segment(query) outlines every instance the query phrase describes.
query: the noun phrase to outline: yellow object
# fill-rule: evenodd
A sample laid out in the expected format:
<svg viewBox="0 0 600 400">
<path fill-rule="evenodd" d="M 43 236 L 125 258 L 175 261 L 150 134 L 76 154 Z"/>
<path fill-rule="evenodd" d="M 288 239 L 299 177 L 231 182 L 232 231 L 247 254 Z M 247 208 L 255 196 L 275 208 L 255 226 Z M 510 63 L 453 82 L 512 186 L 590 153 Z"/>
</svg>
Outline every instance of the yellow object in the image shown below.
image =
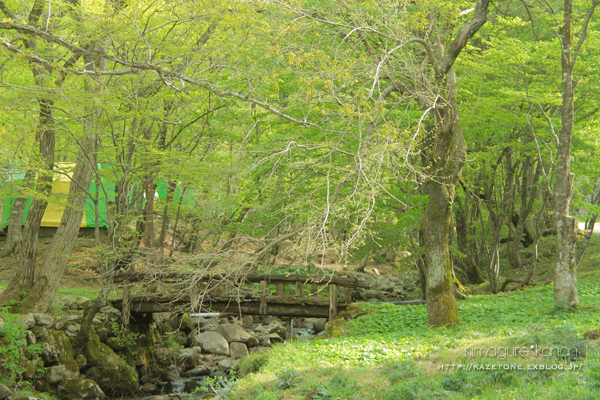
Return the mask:
<svg viewBox="0 0 600 400">
<path fill-rule="evenodd" d="M 58 227 L 65 209 L 71 182 L 72 172 L 75 166 L 75 163 L 60 163 L 57 165 L 59 170 L 65 170 L 70 172 L 58 174 L 53 174 L 53 181 L 52 194 L 41 222 L 41 226 L 50 227 Z M 85 211 L 82 217 L 82 221 L 80 227 L 87 227 Z"/>
</svg>

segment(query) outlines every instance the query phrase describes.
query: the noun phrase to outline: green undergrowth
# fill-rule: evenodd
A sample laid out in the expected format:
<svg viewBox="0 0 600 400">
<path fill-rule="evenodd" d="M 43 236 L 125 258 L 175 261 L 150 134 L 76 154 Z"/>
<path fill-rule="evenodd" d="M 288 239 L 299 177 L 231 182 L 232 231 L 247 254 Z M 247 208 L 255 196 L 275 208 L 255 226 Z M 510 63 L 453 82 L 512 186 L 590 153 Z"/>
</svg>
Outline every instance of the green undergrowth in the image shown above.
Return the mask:
<svg viewBox="0 0 600 400">
<path fill-rule="evenodd" d="M 292 342 L 274 347 L 266 354 L 253 355 L 242 363 L 239 373 L 242 377 L 234 386 L 232 396 L 236 399 L 330 399 L 334 400 L 375 399 L 596 399 L 600 388 L 600 363 L 596 343 L 582 339 L 583 332 L 599 327 L 600 295 L 599 278 L 579 282 L 580 307 L 576 311 L 554 306 L 552 285 L 493 296 L 474 296 L 458 303 L 461 326 L 450 328 L 432 328 L 428 326 L 425 305 L 405 306 L 364 304 L 363 308 L 368 314 L 342 324 L 343 335 L 334 338 Z"/>
</svg>

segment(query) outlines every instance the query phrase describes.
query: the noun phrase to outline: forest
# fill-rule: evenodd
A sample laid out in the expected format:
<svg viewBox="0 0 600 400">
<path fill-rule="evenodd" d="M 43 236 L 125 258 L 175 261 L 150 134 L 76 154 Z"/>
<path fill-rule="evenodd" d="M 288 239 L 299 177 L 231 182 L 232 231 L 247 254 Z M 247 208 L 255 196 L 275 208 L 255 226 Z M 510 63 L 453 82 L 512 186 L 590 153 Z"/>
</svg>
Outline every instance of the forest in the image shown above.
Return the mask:
<svg viewBox="0 0 600 400">
<path fill-rule="evenodd" d="M 595 71 L 600 45 L 599 0 L 463 0 L 105 0 L 0 0 L 0 226 L 2 230 L 0 316 L 50 313 L 65 275 L 78 264 L 78 238 L 85 226 L 92 238 L 84 256 L 98 288 L 86 309 L 73 346 L 86 346 L 93 317 L 108 304 L 116 274 L 126 272 L 219 274 L 230 279 L 252 273 L 314 273 L 332 276 L 400 276 L 415 289 L 401 300 L 424 301 L 427 306 L 362 310 L 343 332 L 361 333 L 360 318 L 374 318 L 377 333 L 443 329 L 462 335 L 474 325 L 473 293 L 486 295 L 487 306 L 508 297 L 511 309 L 541 303 L 566 318 L 580 318 L 579 331 L 597 327 L 597 304 L 585 303 L 597 284 L 592 271 L 578 285 L 578 266 L 595 262 L 594 227 L 600 208 L 598 141 L 600 75 Z M 329 395 L 297 390 L 301 399 L 352 398 L 351 373 L 328 385 Z M 279 376 L 278 390 L 300 387 L 301 376 L 291 370 Z M 400 388 L 390 398 L 436 398 L 418 392 Z M 234 398 L 262 398 L 250 382 Z M 444 381 L 442 390 L 477 394 Z M 390 379 L 391 384 L 425 378 L 407 375 Z M 266 359 L 241 366 L 255 373 Z M 54 228 L 52 238 L 42 243 L 41 230 Z M 499 389 L 510 384 L 497 381 L 480 384 Z M 397 368 L 385 364 L 383 375 Z"/>
</svg>

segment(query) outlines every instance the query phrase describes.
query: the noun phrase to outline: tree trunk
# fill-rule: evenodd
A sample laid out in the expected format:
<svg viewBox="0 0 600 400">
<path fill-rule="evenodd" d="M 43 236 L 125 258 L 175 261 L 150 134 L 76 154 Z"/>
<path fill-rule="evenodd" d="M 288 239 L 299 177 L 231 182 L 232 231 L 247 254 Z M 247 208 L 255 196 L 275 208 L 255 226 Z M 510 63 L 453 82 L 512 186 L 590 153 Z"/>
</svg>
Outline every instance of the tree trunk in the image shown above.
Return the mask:
<svg viewBox="0 0 600 400">
<path fill-rule="evenodd" d="M 429 203 L 422 217 L 421 223 L 425 248 L 425 257 L 426 293 L 429 323 L 435 326 L 458 325 L 459 321 L 452 276 L 452 266 L 449 253 L 449 236 L 455 187 L 466 159 L 466 151 L 461 130 L 456 99 L 456 79 L 454 70 L 450 70 L 447 77 L 447 93 L 448 105 L 440 111 L 442 116 L 434 149 L 431 154 L 430 163 L 431 176 L 426 185 L 426 189 L 429 196 Z"/>
<path fill-rule="evenodd" d="M 23 198 L 16 198 L 13 204 L 9 218 L 8 226 L 7 239 L 4 251 L 2 256 L 8 256 L 19 251 L 21 247 L 23 235 L 22 221 L 25 205 L 27 199 Z"/>
<path fill-rule="evenodd" d="M 54 118 L 51 100 L 40 99 L 40 113 L 36 137 L 40 154 L 44 162 L 45 170 L 38 179 L 36 191 L 43 196 L 39 199 L 34 199 L 30 206 L 23 235 L 21 254 L 17 272 L 5 290 L 0 296 L 0 305 L 5 303 L 12 299 L 20 300 L 20 293 L 27 292 L 33 287 L 37 256 L 38 236 L 41 223 L 47 204 L 46 197 L 51 194 L 52 186 L 52 171 L 54 162 L 55 144 Z M 29 167 L 26 177 L 35 175 Z M 19 219 L 18 226 L 21 230 L 21 220 Z"/>
<path fill-rule="evenodd" d="M 31 293 L 26 297 L 18 307 L 19 312 L 47 312 L 51 305 L 75 243 L 85 209 L 86 201 L 94 170 L 93 166 L 90 161 L 98 146 L 98 137 L 95 133 L 83 138 L 75 170 L 73 174 L 67 204 L 60 223 L 46 256 Z"/>
</svg>

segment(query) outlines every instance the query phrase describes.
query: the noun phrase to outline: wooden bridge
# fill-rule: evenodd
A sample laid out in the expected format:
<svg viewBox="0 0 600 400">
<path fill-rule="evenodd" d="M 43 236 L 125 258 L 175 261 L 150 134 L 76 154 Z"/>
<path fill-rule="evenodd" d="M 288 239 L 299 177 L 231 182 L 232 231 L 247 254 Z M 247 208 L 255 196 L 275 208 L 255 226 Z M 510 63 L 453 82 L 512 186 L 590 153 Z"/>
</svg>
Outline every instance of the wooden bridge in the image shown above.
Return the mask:
<svg viewBox="0 0 600 400">
<path fill-rule="evenodd" d="M 231 277 L 215 275 L 201 277 L 182 273 L 146 273 L 132 272 L 117 274 L 112 281 L 121 286 L 123 294 L 121 299 L 112 300 L 113 307 L 123 311 L 123 324 L 128 325 L 130 316 L 136 321 L 149 320 L 153 312 L 217 312 L 229 315 L 270 315 L 288 317 L 312 317 L 334 319 L 339 311 L 344 311 L 352 301 L 352 288 L 370 288 L 366 282 L 353 278 L 291 274 L 251 274 L 239 277 Z M 138 286 L 145 283 L 146 292 L 131 293 L 134 284 Z M 258 290 L 253 290 L 252 284 L 260 284 Z"/>
</svg>

